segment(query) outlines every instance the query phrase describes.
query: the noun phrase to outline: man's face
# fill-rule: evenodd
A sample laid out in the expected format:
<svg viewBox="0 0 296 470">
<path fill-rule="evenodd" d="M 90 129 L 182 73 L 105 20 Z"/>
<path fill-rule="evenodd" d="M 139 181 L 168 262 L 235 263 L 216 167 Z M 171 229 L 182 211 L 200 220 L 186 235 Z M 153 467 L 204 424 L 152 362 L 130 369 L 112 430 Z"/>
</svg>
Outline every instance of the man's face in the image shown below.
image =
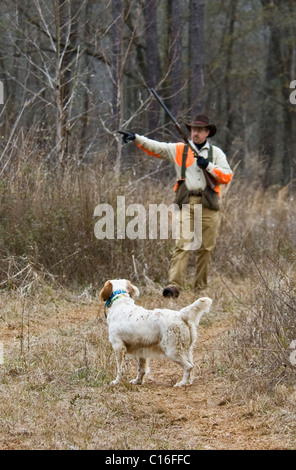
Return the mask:
<svg viewBox="0 0 296 470">
<path fill-rule="evenodd" d="M 207 138 L 210 132 L 210 131 L 208 128 L 204 127 L 191 127 L 191 140 L 196 144 L 201 144 L 206 141 Z"/>
</svg>

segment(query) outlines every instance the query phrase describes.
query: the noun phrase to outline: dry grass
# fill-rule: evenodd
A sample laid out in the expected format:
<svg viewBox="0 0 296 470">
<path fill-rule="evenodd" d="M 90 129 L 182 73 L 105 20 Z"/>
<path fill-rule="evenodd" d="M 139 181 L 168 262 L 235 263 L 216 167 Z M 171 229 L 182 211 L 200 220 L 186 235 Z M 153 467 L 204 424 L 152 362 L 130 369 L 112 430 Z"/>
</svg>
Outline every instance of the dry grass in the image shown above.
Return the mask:
<svg viewBox="0 0 296 470">
<path fill-rule="evenodd" d="M 160 395 L 173 385 L 176 373 L 181 374 L 181 370 L 175 368 L 172 376 L 168 375 L 163 383 L 160 375 L 156 387 L 150 396 L 149 385 L 141 394 L 139 388 L 130 385 L 128 381 L 118 388 L 112 388 L 109 384 L 116 374 L 115 359 L 107 338 L 107 326 L 102 314 L 102 306 L 90 297 L 64 300 L 65 294 L 50 300 L 46 293 L 25 303 L 19 296 L 1 297 L 1 311 L 6 311 L 6 315 L 3 319 L 10 328 L 10 336 L 5 339 L 5 363 L 1 368 L 1 403 L 0 410 L 1 432 L 1 448 L 66 449 L 70 448 L 91 449 L 162 449 L 178 447 L 189 447 L 181 436 L 170 441 L 170 437 L 175 428 L 171 415 L 153 399 L 153 395 Z M 128 358 L 127 378 L 135 374 L 135 361 Z M 49 308 L 44 312 L 45 303 Z M 28 320 L 29 313 L 34 319 Z M 147 295 L 142 301 L 147 302 Z M 35 313 L 30 310 L 35 307 Z"/>
<path fill-rule="evenodd" d="M 145 280 L 145 275 L 157 282 L 163 282 L 167 272 L 172 243 L 165 243 L 161 240 L 131 240 L 127 238 L 120 240 L 96 240 L 94 233 L 94 227 L 97 220 L 94 216 L 95 207 L 102 202 L 113 206 L 116 219 L 117 196 L 124 195 L 126 207 L 135 203 L 143 205 L 147 211 L 150 202 L 160 204 L 171 192 L 171 184 L 165 190 L 159 181 L 152 184 L 147 179 L 141 180 L 140 175 L 128 172 L 115 181 L 113 168 L 108 169 L 108 161 L 98 155 L 98 161 L 92 165 L 78 166 L 71 161 L 62 173 L 39 161 L 21 161 L 15 171 L 0 181 L 0 288 L 25 288 L 23 270 L 28 266 L 39 275 L 47 277 L 53 276 L 56 282 L 62 286 L 77 287 L 88 285 L 101 285 L 102 280 L 111 277 L 115 271 L 119 276 L 134 277 L 141 281 Z M 138 171 L 143 172 L 144 163 Z M 158 256 L 154 257 L 157 250 Z"/>
<path fill-rule="evenodd" d="M 155 363 L 152 376 L 142 388 L 125 383 L 115 390 L 108 385 L 115 375 L 114 357 L 107 339 L 107 328 L 96 293 L 106 278 L 123 277 L 132 279 L 144 293 L 139 302 L 147 307 L 166 306 L 183 307 L 195 299 L 190 268 L 186 289 L 175 303 L 161 297 L 161 284 L 165 282 L 173 243 L 160 240 L 95 240 L 93 210 L 99 202 L 109 202 L 114 206 L 117 194 L 126 194 L 128 204 L 135 202 L 146 205 L 171 200 L 170 183 L 164 192 L 162 182 L 142 180 L 135 186 L 133 182 L 142 175 L 126 173 L 115 185 L 107 171 L 101 178 L 103 163 L 82 168 L 68 166 L 59 176 L 38 161 L 29 164 L 26 159 L 0 186 L 1 216 L 0 239 L 0 340 L 4 343 L 5 363 L 0 366 L 0 448 L 35 449 L 124 449 L 295 448 L 295 368 L 290 359 L 290 343 L 296 339 L 295 316 L 295 286 L 296 221 L 295 206 L 287 188 L 266 192 L 237 179 L 224 196 L 221 227 L 212 267 L 211 284 L 207 294 L 214 299 L 213 312 L 202 321 L 196 352 L 197 374 L 194 386 L 178 391 L 170 387 L 181 373 L 178 367 L 167 362 Z M 126 375 L 130 380 L 135 372 L 135 362 L 130 357 Z"/>
<path fill-rule="evenodd" d="M 238 315 L 238 304 L 230 293 L 221 297 L 226 288 L 218 278 L 213 310 L 208 318 L 204 318 L 200 326 L 195 356 L 197 367 L 194 385 L 179 391 L 171 387 L 182 373 L 179 367 L 167 361 L 153 360 L 150 375 L 144 387 L 132 386 L 127 382 L 136 374 L 136 363 L 128 357 L 126 371 L 127 381 L 115 389 L 109 385 L 116 373 L 115 359 L 107 338 L 107 327 L 103 314 L 102 305 L 86 292 L 81 296 L 50 290 L 25 298 L 17 294 L 1 294 L 1 312 L 5 312 L 1 322 L 1 334 L 6 331 L 5 346 L 5 362 L 0 369 L 1 402 L 0 407 L 0 449 L 186 449 L 293 448 L 293 436 L 295 432 L 295 390 L 286 385 L 278 385 L 271 394 L 261 392 L 247 398 L 235 392 L 240 380 L 240 372 L 236 363 L 232 365 L 221 362 L 221 354 L 233 350 L 233 343 L 223 344 L 223 339 L 230 339 L 233 315 Z M 138 302 L 146 307 L 165 306 L 180 308 L 193 300 L 194 294 L 189 291 L 176 301 L 153 297 L 149 289 L 141 289 L 144 294 Z M 237 296 L 241 294 L 241 285 L 233 287 Z"/>
<path fill-rule="evenodd" d="M 239 279 L 244 282 L 244 294 L 239 305 L 239 312 L 236 316 L 231 333 L 224 343 L 226 353 L 222 360 L 238 380 L 237 392 L 249 397 L 256 393 L 272 393 L 278 385 L 295 386 L 295 368 L 290 359 L 290 344 L 296 337 L 295 317 L 296 309 L 296 277 L 295 273 L 296 233 L 296 214 L 293 199 L 288 196 L 288 187 L 278 191 L 273 187 L 270 191 L 257 190 L 248 195 L 244 190 L 239 193 L 244 196 L 244 213 L 239 217 L 238 195 L 229 201 L 227 210 L 232 214 L 232 224 L 224 224 L 223 233 L 218 243 L 217 258 L 227 275 L 225 284 L 230 291 L 232 290 L 232 281 Z M 222 260 L 219 248 L 225 254 L 227 240 L 229 244 L 229 255 Z"/>
</svg>

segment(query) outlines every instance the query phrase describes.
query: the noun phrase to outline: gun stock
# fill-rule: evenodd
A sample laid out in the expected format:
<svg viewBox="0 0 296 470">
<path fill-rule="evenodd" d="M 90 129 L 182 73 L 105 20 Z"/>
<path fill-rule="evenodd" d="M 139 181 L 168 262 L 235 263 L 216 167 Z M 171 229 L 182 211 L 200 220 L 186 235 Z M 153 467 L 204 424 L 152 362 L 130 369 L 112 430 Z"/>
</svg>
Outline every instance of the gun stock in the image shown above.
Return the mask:
<svg viewBox="0 0 296 470">
<path fill-rule="evenodd" d="M 176 129 L 183 139 L 186 144 L 191 148 L 192 152 L 196 155 L 198 155 L 198 151 L 196 147 L 192 144 L 186 135 L 183 131 L 180 125 L 171 113 L 167 107 L 159 96 L 155 90 L 155 89 L 151 88 L 150 90 L 164 110 L 165 110 L 167 114 L 175 125 Z M 205 177 L 207 185 L 213 190 L 214 190 L 217 185 L 215 178 L 210 175 L 205 169 L 202 169 L 203 173 Z"/>
</svg>

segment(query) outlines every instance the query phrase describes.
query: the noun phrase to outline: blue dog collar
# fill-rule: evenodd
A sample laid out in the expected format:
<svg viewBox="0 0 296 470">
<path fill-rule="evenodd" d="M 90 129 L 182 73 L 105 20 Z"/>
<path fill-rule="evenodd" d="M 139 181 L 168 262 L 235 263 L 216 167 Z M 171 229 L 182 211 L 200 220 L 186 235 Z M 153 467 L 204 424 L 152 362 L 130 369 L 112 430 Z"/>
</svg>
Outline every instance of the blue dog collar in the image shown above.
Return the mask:
<svg viewBox="0 0 296 470">
<path fill-rule="evenodd" d="M 115 300 L 116 300 L 115 297 L 121 294 L 128 294 L 128 292 L 124 290 L 118 290 L 113 293 L 112 294 L 107 300 L 104 307 L 104 312 L 105 318 L 107 318 L 106 309 L 110 307 Z"/>
</svg>

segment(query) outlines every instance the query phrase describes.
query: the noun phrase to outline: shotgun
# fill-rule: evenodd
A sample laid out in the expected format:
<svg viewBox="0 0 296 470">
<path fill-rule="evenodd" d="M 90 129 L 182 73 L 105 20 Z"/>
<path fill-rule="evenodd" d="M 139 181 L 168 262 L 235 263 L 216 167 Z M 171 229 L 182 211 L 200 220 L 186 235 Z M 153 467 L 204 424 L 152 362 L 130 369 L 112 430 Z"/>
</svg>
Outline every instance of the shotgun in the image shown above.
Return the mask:
<svg viewBox="0 0 296 470">
<path fill-rule="evenodd" d="M 169 117 L 174 124 L 176 129 L 183 139 L 184 141 L 190 148 L 195 155 L 198 155 L 198 150 L 194 144 L 195 143 L 191 142 L 183 131 L 180 125 L 176 120 L 162 100 L 157 93 L 152 87 L 150 90 Z M 206 180 L 207 185 L 208 185 L 213 191 L 217 185 L 215 178 L 210 175 L 205 169 L 202 169 L 203 172 Z"/>
</svg>

